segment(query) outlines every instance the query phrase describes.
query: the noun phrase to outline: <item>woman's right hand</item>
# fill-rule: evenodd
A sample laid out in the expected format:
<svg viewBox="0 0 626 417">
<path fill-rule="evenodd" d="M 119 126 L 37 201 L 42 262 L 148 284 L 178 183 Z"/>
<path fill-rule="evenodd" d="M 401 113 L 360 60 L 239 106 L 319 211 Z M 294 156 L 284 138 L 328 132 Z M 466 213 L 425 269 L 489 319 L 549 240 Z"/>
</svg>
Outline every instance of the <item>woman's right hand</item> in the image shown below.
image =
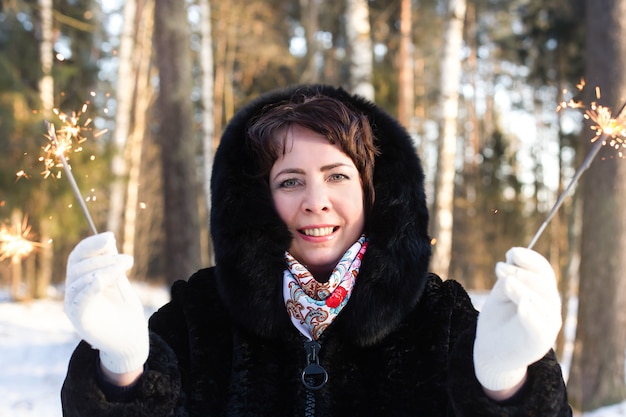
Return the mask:
<svg viewBox="0 0 626 417">
<path fill-rule="evenodd" d="M 80 337 L 100 352 L 100 361 L 106 376 L 110 379 L 120 381 L 117 385 L 125 385 L 123 376 L 130 373 L 138 376 L 148 357 L 149 349 L 149 340 L 147 323 L 141 301 L 126 277 L 126 271 L 132 267 L 133 260 L 131 256 L 118 253 L 114 235 L 109 231 L 85 238 L 74 248 L 68 259 L 64 306 L 66 313 Z M 118 374 L 121 378 L 110 378 Z"/>
</svg>

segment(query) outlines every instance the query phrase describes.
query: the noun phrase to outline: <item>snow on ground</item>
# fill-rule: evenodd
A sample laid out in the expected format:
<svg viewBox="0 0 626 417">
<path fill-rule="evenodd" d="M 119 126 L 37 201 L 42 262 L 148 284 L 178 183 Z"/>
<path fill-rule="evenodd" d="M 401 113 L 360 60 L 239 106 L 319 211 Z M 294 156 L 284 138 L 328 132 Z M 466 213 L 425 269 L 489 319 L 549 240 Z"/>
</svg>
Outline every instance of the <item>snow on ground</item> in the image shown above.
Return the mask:
<svg viewBox="0 0 626 417">
<path fill-rule="evenodd" d="M 63 303 L 59 296 L 54 299 L 16 303 L 10 301 L 7 293 L 0 290 L 0 393 L 0 417 L 61 417 L 60 392 L 66 372 L 69 359 L 79 340 L 63 310 Z M 136 284 L 148 316 L 169 299 L 169 292 L 164 288 L 158 288 Z"/>
<path fill-rule="evenodd" d="M 48 300 L 40 300 L 18 303 L 11 302 L 6 292 L 0 289 L 0 393 L 0 417 L 61 417 L 60 392 L 70 356 L 79 339 L 63 311 L 61 295 Z M 169 299 L 168 289 L 139 284 L 135 284 L 144 304 L 148 316 Z M 626 417 L 626 402 L 583 414 L 582 417 Z M 575 305 L 573 303 L 570 316 L 565 323 L 566 334 L 571 338 L 575 327 Z M 473 299 L 478 308 L 482 305 L 484 294 L 474 294 Z M 569 364 L 567 350 L 562 365 L 566 376 Z"/>
</svg>

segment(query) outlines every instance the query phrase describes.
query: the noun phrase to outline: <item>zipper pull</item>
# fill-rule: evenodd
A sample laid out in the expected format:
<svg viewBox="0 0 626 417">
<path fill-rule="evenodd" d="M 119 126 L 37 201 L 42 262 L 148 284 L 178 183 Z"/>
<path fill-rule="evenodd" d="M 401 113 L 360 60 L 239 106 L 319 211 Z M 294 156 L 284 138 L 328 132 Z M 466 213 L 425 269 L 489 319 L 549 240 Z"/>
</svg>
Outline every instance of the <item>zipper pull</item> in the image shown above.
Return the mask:
<svg viewBox="0 0 626 417">
<path fill-rule="evenodd" d="M 316 341 L 313 340 L 305 342 L 304 346 L 306 354 L 307 365 L 302 372 L 301 379 L 302 382 L 307 389 L 313 390 L 317 390 L 323 387 L 328 380 L 328 373 L 319 363 L 319 358 L 318 354 L 322 346 Z"/>
</svg>

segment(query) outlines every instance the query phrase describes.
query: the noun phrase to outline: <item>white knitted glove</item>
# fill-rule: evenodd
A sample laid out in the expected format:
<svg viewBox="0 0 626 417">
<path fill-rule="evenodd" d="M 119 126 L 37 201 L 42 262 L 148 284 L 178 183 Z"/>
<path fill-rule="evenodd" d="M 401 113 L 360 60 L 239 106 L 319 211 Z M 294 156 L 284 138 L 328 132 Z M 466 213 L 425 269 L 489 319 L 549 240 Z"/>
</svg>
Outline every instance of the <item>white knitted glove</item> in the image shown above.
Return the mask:
<svg viewBox="0 0 626 417">
<path fill-rule="evenodd" d="M 66 287 L 64 305 L 66 313 L 79 335 L 94 348 L 99 350 L 101 364 L 108 370 L 114 373 L 126 373 L 141 368 L 147 359 L 149 350 L 148 328 L 142 305 L 138 296 L 131 286 L 124 272 L 133 266 L 133 257 L 118 253 L 114 233 L 106 232 L 86 238 L 80 242 L 69 255 L 67 268 Z"/>
<path fill-rule="evenodd" d="M 487 389 L 496 391 L 512 388 L 524 378 L 529 365 L 541 359 L 554 344 L 562 323 L 561 312 L 561 303 L 554 272 L 548 261 L 541 254 L 529 249 L 516 247 L 509 250 L 506 255 L 506 263 L 499 262 L 495 269 L 498 279 L 479 314 L 476 337 L 474 344 L 474 362 L 477 379 Z"/>
</svg>

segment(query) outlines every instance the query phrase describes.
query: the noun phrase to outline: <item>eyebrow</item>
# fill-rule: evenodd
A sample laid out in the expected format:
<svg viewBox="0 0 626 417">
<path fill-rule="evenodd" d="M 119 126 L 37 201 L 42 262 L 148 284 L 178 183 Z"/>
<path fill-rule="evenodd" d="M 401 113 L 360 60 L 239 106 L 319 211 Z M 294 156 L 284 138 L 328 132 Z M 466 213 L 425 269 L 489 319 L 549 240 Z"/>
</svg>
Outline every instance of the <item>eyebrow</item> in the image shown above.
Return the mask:
<svg viewBox="0 0 626 417">
<path fill-rule="evenodd" d="M 321 172 L 329 171 L 338 167 L 344 167 L 353 168 L 353 166 L 349 164 L 345 163 L 338 162 L 322 166 L 320 169 Z M 305 174 L 305 171 L 299 168 L 287 168 L 278 172 L 273 178 L 274 181 L 278 176 L 285 174 Z"/>
</svg>

